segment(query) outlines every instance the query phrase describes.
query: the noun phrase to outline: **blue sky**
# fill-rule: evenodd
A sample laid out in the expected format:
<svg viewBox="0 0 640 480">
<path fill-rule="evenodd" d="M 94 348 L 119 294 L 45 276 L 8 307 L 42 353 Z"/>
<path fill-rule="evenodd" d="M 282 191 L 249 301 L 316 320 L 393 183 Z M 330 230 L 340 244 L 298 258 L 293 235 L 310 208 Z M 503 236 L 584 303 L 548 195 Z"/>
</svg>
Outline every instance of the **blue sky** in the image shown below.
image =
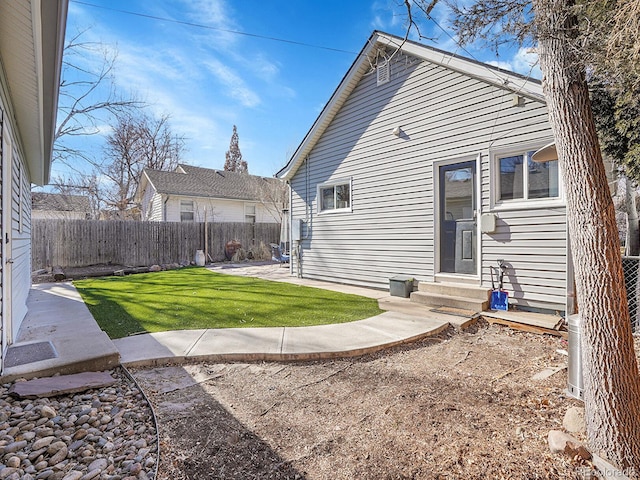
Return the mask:
<svg viewBox="0 0 640 480">
<path fill-rule="evenodd" d="M 157 116 L 169 114 L 173 132 L 187 138 L 183 161 L 197 166 L 222 169 L 234 124 L 238 129 L 240 148 L 252 174 L 271 176 L 284 165 L 308 130 L 374 29 L 403 36 L 406 28 L 406 12 L 400 0 L 361 1 L 357 0 L 290 1 L 270 0 L 70 0 L 67 28 L 68 36 L 87 29 L 82 39 L 103 42 L 106 47 L 117 50 L 115 81 L 121 92 L 134 95 L 148 103 L 150 111 Z M 503 52 L 499 58 L 481 46 L 467 48 L 468 52 L 461 51 L 452 38 L 431 21 L 423 21 L 421 31 L 434 39 L 425 43 L 483 61 L 526 74 L 530 73 L 529 54 L 516 48 Z M 84 141 L 87 149 L 99 155 L 101 142 L 99 136 Z M 440 5 L 431 15 L 446 29 L 446 11 Z M 53 164 L 52 176 L 69 172 L 66 166 Z M 100 130 L 109 133 L 106 123 Z M 187 23 L 208 26 L 204 29 Z M 98 58 L 85 61 L 100 63 Z"/>
</svg>

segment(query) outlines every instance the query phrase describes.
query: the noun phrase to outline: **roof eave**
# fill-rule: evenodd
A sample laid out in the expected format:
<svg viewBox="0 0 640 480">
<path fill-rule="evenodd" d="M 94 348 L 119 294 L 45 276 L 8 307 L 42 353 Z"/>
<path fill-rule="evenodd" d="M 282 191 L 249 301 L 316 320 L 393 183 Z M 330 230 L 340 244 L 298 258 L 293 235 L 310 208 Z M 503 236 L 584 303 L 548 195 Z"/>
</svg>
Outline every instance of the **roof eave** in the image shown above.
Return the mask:
<svg viewBox="0 0 640 480">
<path fill-rule="evenodd" d="M 368 56 L 376 47 L 376 43 L 375 38 L 378 32 L 374 32 L 366 44 L 356 58 L 309 131 L 285 167 L 276 173 L 275 177 L 285 180 L 291 179 L 302 162 L 320 136 L 351 93 L 368 67 Z"/>
<path fill-rule="evenodd" d="M 191 193 L 187 193 L 176 191 L 163 190 L 161 191 L 157 191 L 157 193 L 162 195 L 175 197 L 194 198 L 205 199 L 217 201 L 232 201 L 255 202 L 261 202 L 261 198 L 237 197 L 213 196 L 212 195 Z"/>
<path fill-rule="evenodd" d="M 428 46 L 411 41 L 399 42 L 400 38 L 379 32 L 377 42 L 392 48 L 397 48 L 401 47 L 404 52 L 432 63 L 464 74 L 471 77 L 526 96 L 534 100 L 546 103 L 541 83 L 536 80 L 528 78 L 510 71 L 472 60 Z"/>
<path fill-rule="evenodd" d="M 24 118 L 18 117 L 17 119 L 20 130 L 20 136 L 24 145 L 25 161 L 29 170 L 32 184 L 43 185 L 49 182 L 55 134 L 58 99 L 68 4 L 68 0 L 32 0 L 31 17 L 34 50 L 32 55 L 33 67 L 32 71 L 37 84 L 37 107 L 30 110 L 20 110 L 17 114 L 22 114 Z M 11 89 L 20 90 L 21 85 L 12 84 Z"/>
<path fill-rule="evenodd" d="M 437 49 L 413 42 L 375 30 L 334 92 L 324 108 L 287 164 L 281 170 L 276 173 L 276 177 L 285 180 L 290 180 L 327 127 L 353 90 L 363 75 L 369 67 L 369 54 L 381 46 L 400 48 L 406 53 L 436 64 L 509 90 L 537 101 L 545 102 L 541 84 L 513 73 L 454 55 Z"/>
<path fill-rule="evenodd" d="M 39 181 L 43 184 L 49 183 L 55 138 L 60 83 L 68 7 L 68 0 L 46 1 L 41 1 L 42 31 L 42 60 L 43 76 L 41 109 L 42 117 L 43 153 L 42 151 L 43 167 L 41 173 L 34 183 Z"/>
</svg>

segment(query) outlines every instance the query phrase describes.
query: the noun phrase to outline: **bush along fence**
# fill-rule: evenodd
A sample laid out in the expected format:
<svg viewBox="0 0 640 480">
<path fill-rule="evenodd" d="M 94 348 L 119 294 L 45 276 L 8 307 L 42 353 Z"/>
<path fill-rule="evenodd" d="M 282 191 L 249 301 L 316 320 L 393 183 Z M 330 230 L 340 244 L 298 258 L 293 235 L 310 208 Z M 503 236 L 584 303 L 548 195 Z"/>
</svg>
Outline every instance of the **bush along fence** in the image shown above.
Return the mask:
<svg viewBox="0 0 640 480">
<path fill-rule="evenodd" d="M 256 259 L 271 259 L 269 243 L 279 243 L 280 224 L 220 223 L 209 223 L 205 232 L 205 223 L 181 222 L 93 221 L 89 220 L 45 220 L 33 219 L 32 224 L 32 271 L 54 266 L 75 267 L 108 263 L 132 266 L 178 263 L 185 264 L 193 261 L 198 250 L 208 253 L 207 262 L 225 260 L 226 246 L 228 242 L 236 242 L 240 244 L 244 253 Z"/>
</svg>

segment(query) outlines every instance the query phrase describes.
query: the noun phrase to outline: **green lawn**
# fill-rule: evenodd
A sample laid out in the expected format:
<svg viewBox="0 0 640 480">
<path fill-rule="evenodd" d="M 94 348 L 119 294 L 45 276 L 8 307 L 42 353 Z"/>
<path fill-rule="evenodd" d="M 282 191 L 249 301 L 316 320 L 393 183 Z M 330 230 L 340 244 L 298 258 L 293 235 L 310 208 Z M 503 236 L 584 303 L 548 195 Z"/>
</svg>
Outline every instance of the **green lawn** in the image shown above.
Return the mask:
<svg viewBox="0 0 640 480">
<path fill-rule="evenodd" d="M 354 295 L 260 279 L 220 274 L 201 268 L 186 268 L 178 270 L 128 276 L 81 280 L 74 283 L 98 324 L 112 338 L 120 338 L 134 333 L 189 329 L 243 327 L 304 326 L 347 322 L 370 317 L 381 313 L 376 300 Z"/>
</svg>

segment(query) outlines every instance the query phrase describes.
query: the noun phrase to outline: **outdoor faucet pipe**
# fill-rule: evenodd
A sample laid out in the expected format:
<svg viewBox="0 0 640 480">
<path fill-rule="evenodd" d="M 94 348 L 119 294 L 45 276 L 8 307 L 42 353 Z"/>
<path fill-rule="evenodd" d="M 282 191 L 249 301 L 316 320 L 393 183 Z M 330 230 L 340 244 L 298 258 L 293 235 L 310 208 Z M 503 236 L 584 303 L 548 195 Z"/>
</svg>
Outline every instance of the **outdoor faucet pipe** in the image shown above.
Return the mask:
<svg viewBox="0 0 640 480">
<path fill-rule="evenodd" d="M 503 259 L 499 259 L 497 260 L 498 266 L 498 277 L 499 289 L 502 290 L 503 288 L 503 281 L 505 272 L 507 267 L 506 266 Z"/>
</svg>

